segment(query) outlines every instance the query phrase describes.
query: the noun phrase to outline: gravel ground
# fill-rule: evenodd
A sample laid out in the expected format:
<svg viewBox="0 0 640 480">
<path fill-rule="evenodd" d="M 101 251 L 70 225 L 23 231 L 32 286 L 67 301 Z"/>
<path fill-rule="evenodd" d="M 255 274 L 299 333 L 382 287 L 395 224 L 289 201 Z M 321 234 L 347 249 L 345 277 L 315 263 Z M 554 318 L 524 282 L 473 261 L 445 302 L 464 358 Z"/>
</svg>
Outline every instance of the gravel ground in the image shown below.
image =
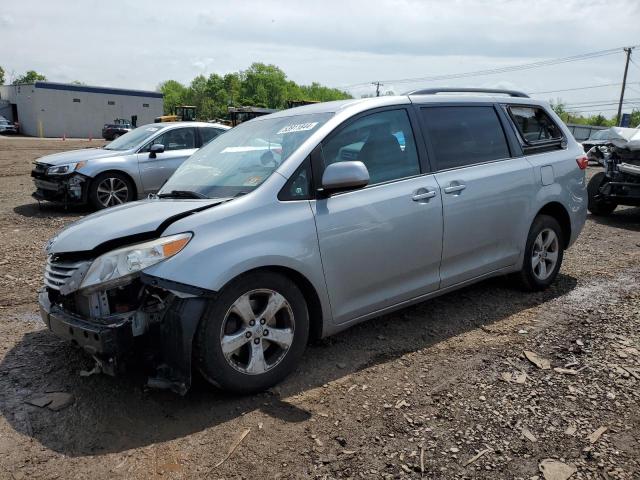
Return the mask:
<svg viewBox="0 0 640 480">
<path fill-rule="evenodd" d="M 186 398 L 144 389 L 139 371 L 118 379 L 101 375 L 79 376 L 80 370 L 92 367 L 85 355 L 49 334 L 38 319 L 35 299 L 44 259 L 42 245 L 57 229 L 87 213 L 81 210 L 65 211 L 47 206 L 41 209 L 31 198 L 30 161 L 46 153 L 95 145 L 99 142 L 0 138 L 0 479 L 43 478 L 77 479 L 218 478 L 569 478 L 640 479 L 640 209 L 623 208 L 607 219 L 590 218 L 577 244 L 567 254 L 558 280 L 549 291 L 527 295 L 512 288 L 507 279 L 494 279 L 366 323 L 310 347 L 297 372 L 279 387 L 260 395 L 236 398 L 198 384 Z M 56 391 L 59 411 L 26 403 Z"/>
</svg>

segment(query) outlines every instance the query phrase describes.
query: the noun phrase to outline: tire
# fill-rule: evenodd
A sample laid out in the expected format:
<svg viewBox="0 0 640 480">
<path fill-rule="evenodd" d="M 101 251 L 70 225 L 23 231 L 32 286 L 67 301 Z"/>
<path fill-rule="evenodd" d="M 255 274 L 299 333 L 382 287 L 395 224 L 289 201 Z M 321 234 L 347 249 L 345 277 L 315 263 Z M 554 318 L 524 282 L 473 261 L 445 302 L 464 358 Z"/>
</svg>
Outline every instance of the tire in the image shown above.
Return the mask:
<svg viewBox="0 0 640 480">
<path fill-rule="evenodd" d="M 534 220 L 530 229 L 526 242 L 524 259 L 521 271 L 517 274 L 517 278 L 522 288 L 527 291 L 541 291 L 550 286 L 556 278 L 562 264 L 565 241 L 561 227 L 556 219 L 547 215 L 538 215 Z M 545 249 L 539 248 L 551 239 L 551 240 Z"/>
<path fill-rule="evenodd" d="M 112 140 L 115 140 L 121 136 L 120 134 L 116 133 L 112 136 Z"/>
<path fill-rule="evenodd" d="M 135 187 L 129 177 L 124 174 L 117 172 L 105 172 L 94 178 L 90 185 L 88 195 L 89 200 L 93 207 L 98 210 L 125 203 L 135 199 Z"/>
<path fill-rule="evenodd" d="M 222 389 L 241 394 L 248 394 L 262 391 L 277 384 L 293 371 L 300 361 L 307 344 L 309 333 L 309 315 L 304 297 L 296 285 L 283 275 L 267 272 L 259 272 L 240 277 L 224 288 L 218 298 L 210 303 L 199 324 L 195 342 L 195 362 L 199 371 L 208 382 Z M 274 308 L 270 315 L 268 307 L 270 301 Z M 278 342 L 270 341 L 277 333 Z"/>
<path fill-rule="evenodd" d="M 607 181 L 605 172 L 598 172 L 592 177 L 587 186 L 588 200 L 588 210 L 594 215 L 601 215 L 603 216 L 611 214 L 617 206 L 617 204 L 613 202 L 609 202 L 600 198 L 596 198 L 600 195 L 600 187 Z"/>
</svg>

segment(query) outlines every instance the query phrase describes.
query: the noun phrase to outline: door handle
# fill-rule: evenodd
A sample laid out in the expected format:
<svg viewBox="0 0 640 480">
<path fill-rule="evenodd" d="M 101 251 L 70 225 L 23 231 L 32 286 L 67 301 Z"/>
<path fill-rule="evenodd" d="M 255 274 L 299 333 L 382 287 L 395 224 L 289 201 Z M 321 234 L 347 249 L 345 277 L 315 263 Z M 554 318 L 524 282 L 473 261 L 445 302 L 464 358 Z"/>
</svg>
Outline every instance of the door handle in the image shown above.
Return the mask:
<svg viewBox="0 0 640 480">
<path fill-rule="evenodd" d="M 451 185 L 447 187 L 444 188 L 444 192 L 447 194 L 457 193 L 462 191 L 466 189 L 466 185 L 462 184 L 458 184 L 456 185 Z"/>
<path fill-rule="evenodd" d="M 422 193 L 417 193 L 417 192 L 412 196 L 412 200 L 414 201 L 418 201 L 427 200 L 435 197 L 436 195 L 436 191 L 429 191 L 425 189 L 421 189 L 417 191 Z"/>
</svg>

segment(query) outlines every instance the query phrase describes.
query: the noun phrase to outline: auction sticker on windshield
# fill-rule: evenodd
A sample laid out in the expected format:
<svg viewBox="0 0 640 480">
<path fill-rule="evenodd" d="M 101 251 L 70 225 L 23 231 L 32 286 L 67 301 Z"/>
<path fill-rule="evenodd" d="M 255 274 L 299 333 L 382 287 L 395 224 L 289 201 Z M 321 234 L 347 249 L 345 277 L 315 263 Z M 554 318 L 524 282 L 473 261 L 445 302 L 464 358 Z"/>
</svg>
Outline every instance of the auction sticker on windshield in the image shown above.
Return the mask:
<svg viewBox="0 0 640 480">
<path fill-rule="evenodd" d="M 279 130 L 276 134 L 283 134 L 297 132 L 312 130 L 319 122 L 308 122 L 310 123 L 295 124 L 286 126 Z"/>
</svg>

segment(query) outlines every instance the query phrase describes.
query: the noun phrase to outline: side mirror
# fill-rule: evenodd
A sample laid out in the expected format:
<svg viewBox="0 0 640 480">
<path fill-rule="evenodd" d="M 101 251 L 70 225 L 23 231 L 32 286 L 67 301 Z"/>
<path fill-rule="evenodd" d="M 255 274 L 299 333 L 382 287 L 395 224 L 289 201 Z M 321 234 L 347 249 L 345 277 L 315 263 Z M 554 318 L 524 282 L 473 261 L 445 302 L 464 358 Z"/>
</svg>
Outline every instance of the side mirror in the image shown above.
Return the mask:
<svg viewBox="0 0 640 480">
<path fill-rule="evenodd" d="M 165 146 L 162 144 L 154 144 L 150 147 L 149 154 L 149 158 L 156 158 L 156 155 L 165 151 Z"/>
<path fill-rule="evenodd" d="M 365 187 L 369 183 L 370 179 L 369 173 L 365 165 L 359 161 L 346 161 L 344 162 L 339 162 L 328 165 L 325 170 L 322 177 L 322 186 L 324 191 L 329 194 L 349 190 Z"/>
</svg>

